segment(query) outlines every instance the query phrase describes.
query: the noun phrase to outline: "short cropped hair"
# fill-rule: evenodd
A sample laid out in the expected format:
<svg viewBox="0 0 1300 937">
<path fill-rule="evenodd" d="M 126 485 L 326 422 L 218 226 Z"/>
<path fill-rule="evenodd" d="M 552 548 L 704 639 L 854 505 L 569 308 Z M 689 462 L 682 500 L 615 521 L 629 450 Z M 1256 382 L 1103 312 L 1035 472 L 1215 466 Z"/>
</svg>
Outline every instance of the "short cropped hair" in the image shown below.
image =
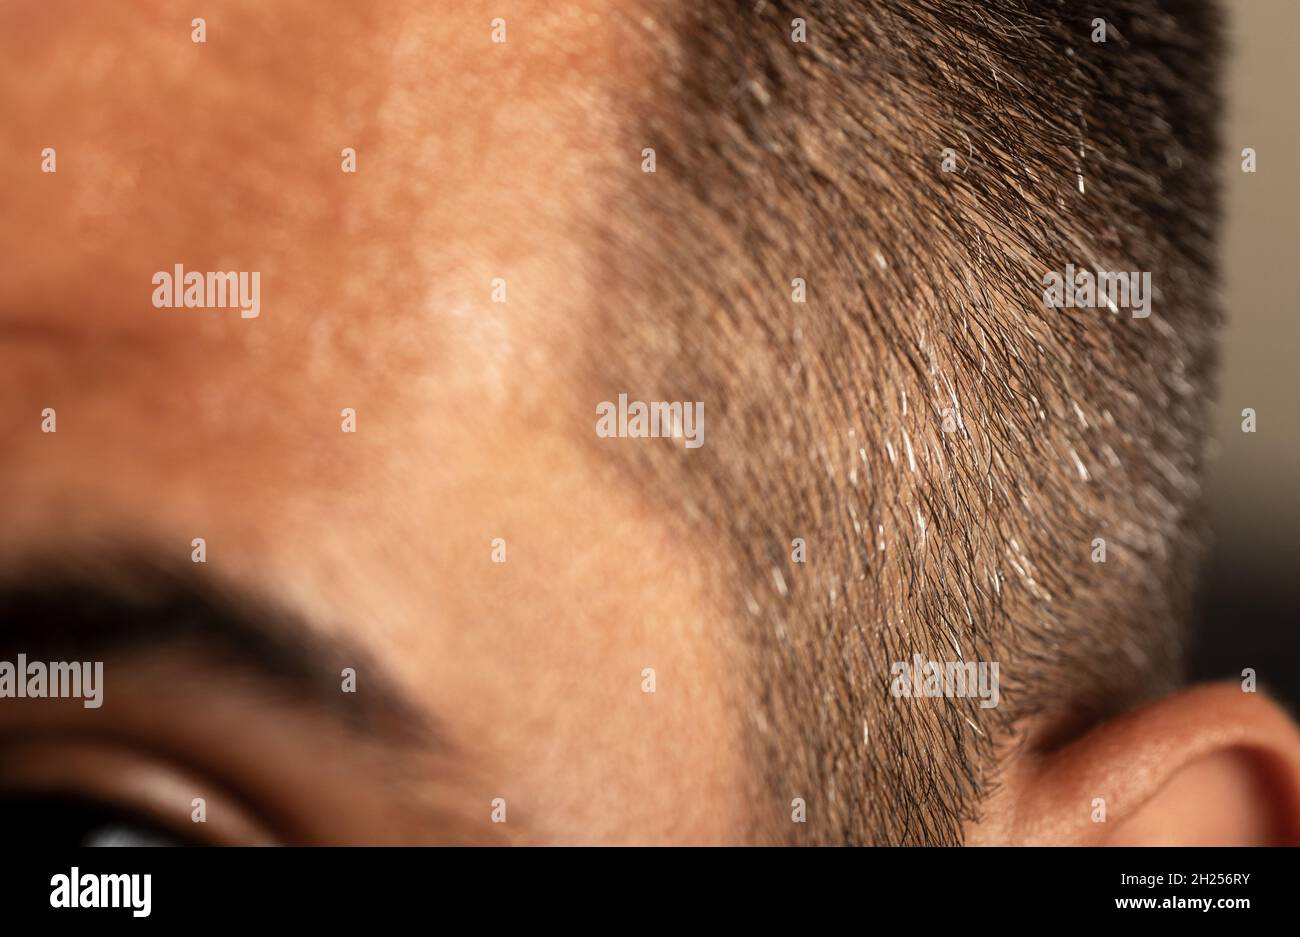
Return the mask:
<svg viewBox="0 0 1300 937">
<path fill-rule="evenodd" d="M 704 401 L 709 435 L 700 450 L 668 445 L 617 448 L 636 480 L 670 496 L 730 607 L 741 640 L 756 839 L 770 842 L 958 844 L 995 778 L 995 748 L 1025 716 L 1041 715 L 1066 732 L 1170 687 L 1181 677 L 1182 633 L 1202 541 L 1198 503 L 1218 315 L 1213 239 L 1216 217 L 1217 13 L 1204 2 L 1031 0 L 746 0 L 733 4 L 688 4 L 635 26 L 663 55 L 654 83 L 635 92 L 620 122 L 630 154 L 654 147 L 655 173 L 635 163 L 608 179 L 610 216 L 598 220 L 604 321 L 592 341 L 590 368 L 600 389 L 641 399 Z M 1104 308 L 1056 308 L 1044 302 L 1045 274 L 1067 268 L 1150 273 L 1153 296 L 1149 318 Z M 1000 705 L 988 709 L 972 698 L 904 699 L 891 692 L 891 666 L 922 659 L 1000 663 Z M 790 822 L 794 799 L 804 800 L 807 823 Z"/>
</svg>

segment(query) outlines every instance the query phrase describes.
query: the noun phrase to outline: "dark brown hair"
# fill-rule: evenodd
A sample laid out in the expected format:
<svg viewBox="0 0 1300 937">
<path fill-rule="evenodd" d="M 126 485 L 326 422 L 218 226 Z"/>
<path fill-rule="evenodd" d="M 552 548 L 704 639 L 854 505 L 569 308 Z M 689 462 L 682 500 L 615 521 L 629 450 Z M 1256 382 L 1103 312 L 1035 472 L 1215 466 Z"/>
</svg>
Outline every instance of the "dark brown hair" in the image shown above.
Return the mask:
<svg viewBox="0 0 1300 937">
<path fill-rule="evenodd" d="M 1081 726 L 1167 686 L 1178 675 L 1181 633 L 1199 541 L 1196 513 L 1215 328 L 1216 15 L 1203 2 L 968 0 L 785 3 L 750 0 L 734 4 L 682 4 L 670 20 L 636 25 L 662 51 L 663 69 L 623 117 L 629 153 L 655 147 L 656 173 L 642 173 L 634 160 L 610 183 L 617 210 L 600 222 L 606 255 L 605 324 L 592 346 L 600 387 L 645 399 L 704 401 L 709 427 L 704 448 L 637 447 L 637 478 L 672 496 L 702 545 L 727 544 L 713 559 L 744 637 L 756 784 L 752 795 L 761 838 L 818 842 L 957 843 L 990 780 L 994 746 L 1022 716 L 1042 714 Z M 891 694 L 890 665 L 923 658 L 1000 662 L 1001 705 L 985 709 L 974 699 L 899 699 Z M 1152 315 L 1044 305 L 1043 276 L 1066 267 L 1151 273 Z M 807 801 L 807 825 L 789 823 L 793 798 Z M 806 541 L 806 563 L 792 561 L 794 538 Z M 805 21 L 806 43 L 791 40 L 796 18 Z M 1095 19 L 1105 19 L 1106 42 L 1094 42 Z M 1105 540 L 1106 562 L 1094 562 L 1096 539 Z"/>
</svg>

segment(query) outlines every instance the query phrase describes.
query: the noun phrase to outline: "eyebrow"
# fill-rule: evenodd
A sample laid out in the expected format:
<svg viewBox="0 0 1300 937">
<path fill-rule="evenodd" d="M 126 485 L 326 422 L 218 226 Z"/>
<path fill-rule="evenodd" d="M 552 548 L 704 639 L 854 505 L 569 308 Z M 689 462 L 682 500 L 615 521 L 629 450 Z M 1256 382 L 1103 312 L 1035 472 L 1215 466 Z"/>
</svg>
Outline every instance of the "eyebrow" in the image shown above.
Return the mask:
<svg viewBox="0 0 1300 937">
<path fill-rule="evenodd" d="M 257 593 L 226 582 L 203 567 L 201 572 L 165 568 L 148 562 L 132 562 L 91 569 L 32 572 L 0 579 L 0 660 L 13 660 L 20 652 L 29 659 L 84 660 L 172 651 L 188 653 L 203 661 L 203 670 L 231 669 L 250 676 L 269 693 L 329 717 L 351 733 L 400 745 L 443 750 L 448 745 L 440 732 L 363 649 L 343 640 L 325 636 L 298 616 Z M 343 692 L 343 668 L 352 668 L 357 676 L 355 692 Z"/>
</svg>

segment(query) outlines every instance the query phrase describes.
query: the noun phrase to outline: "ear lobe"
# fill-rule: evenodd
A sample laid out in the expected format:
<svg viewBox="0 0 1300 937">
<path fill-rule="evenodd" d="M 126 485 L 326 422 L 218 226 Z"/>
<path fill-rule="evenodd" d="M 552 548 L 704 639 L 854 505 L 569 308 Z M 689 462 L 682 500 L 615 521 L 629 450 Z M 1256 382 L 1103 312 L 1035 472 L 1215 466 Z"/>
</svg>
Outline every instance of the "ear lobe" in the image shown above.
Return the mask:
<svg viewBox="0 0 1300 937">
<path fill-rule="evenodd" d="M 1044 750 L 1022 741 L 1018 748 L 1007 750 L 997 787 L 985 803 L 982 819 L 966 831 L 969 844 L 1144 845 L 1300 845 L 1300 733 L 1285 712 L 1269 699 L 1231 683 L 1192 688 L 1131 711 L 1059 747 Z M 1034 735 L 1030 726 L 1023 737 Z"/>
</svg>

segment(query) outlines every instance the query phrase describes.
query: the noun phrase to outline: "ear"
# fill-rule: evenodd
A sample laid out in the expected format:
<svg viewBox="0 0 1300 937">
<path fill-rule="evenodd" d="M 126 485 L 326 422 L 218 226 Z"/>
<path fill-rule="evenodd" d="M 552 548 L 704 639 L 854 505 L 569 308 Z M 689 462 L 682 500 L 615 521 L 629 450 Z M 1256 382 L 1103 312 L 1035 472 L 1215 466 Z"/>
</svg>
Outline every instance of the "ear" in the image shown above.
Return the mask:
<svg viewBox="0 0 1300 937">
<path fill-rule="evenodd" d="M 1048 746 L 1033 742 L 1039 726 L 1027 725 L 1015 745 L 1007 747 L 994 791 L 986 800 L 981 820 L 967 829 L 968 844 L 1147 845 L 1300 845 L 1300 734 L 1285 712 L 1269 699 L 1230 683 L 1189 689 L 1121 716 L 1065 744 Z"/>
</svg>

